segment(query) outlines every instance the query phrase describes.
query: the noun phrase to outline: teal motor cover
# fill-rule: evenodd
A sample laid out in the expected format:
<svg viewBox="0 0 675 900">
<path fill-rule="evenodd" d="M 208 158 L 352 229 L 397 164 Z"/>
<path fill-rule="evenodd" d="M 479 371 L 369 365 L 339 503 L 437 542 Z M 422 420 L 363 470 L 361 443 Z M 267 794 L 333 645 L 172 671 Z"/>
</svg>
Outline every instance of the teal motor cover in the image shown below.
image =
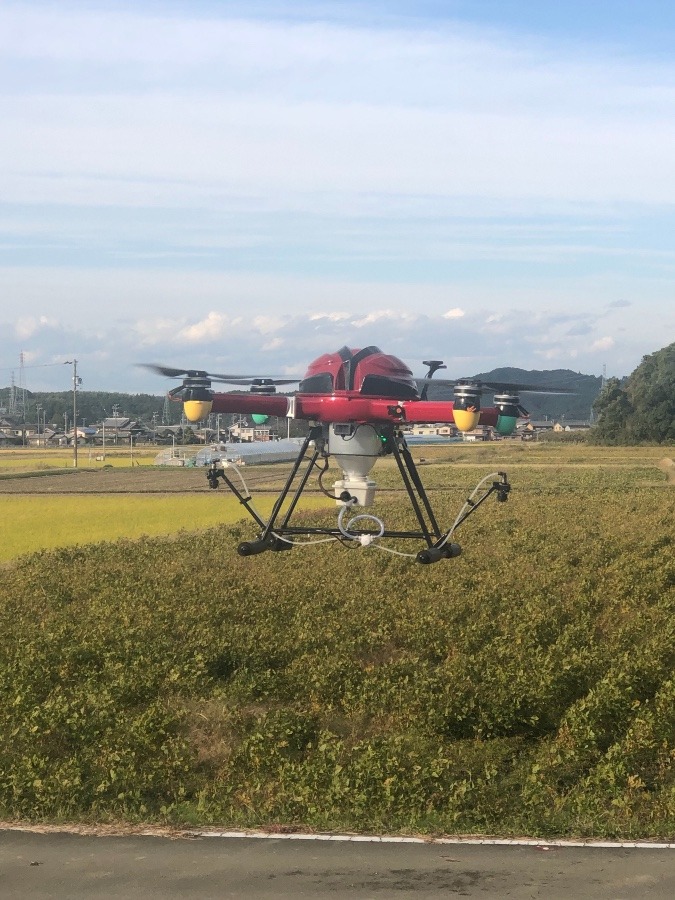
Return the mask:
<svg viewBox="0 0 675 900">
<path fill-rule="evenodd" d="M 517 394 L 513 392 L 496 393 L 494 397 L 494 402 L 499 414 L 495 428 L 498 434 L 502 436 L 508 436 L 514 432 L 520 412 L 519 405 L 520 402 Z"/>
<path fill-rule="evenodd" d="M 517 416 L 511 416 L 499 415 L 497 421 L 495 429 L 499 435 L 506 436 L 510 435 L 514 432 L 517 422 Z"/>
</svg>

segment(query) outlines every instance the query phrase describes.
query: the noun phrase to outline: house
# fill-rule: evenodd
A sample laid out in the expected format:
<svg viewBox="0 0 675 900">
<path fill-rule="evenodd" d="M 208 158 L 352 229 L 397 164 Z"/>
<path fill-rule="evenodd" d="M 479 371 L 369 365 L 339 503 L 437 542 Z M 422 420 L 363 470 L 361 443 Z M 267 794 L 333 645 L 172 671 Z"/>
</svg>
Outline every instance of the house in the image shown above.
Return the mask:
<svg viewBox="0 0 675 900">
<path fill-rule="evenodd" d="M 407 433 L 413 435 L 428 436 L 432 436 L 436 435 L 441 436 L 452 437 L 457 435 L 458 431 L 454 425 L 446 423 L 438 423 L 434 424 L 416 424 L 412 425 Z"/>
<path fill-rule="evenodd" d="M 14 433 L 0 429 L 0 447 L 12 447 L 21 446 L 23 442 L 22 436 L 14 434 Z"/>
<path fill-rule="evenodd" d="M 554 426 L 553 431 L 557 433 L 576 431 L 585 431 L 590 429 L 591 425 L 588 421 L 582 420 L 561 420 L 560 422 L 556 422 Z"/>
<path fill-rule="evenodd" d="M 464 442 L 491 441 L 501 439 L 494 431 L 492 427 L 488 426 L 480 426 L 471 431 L 462 433 L 462 439 Z"/>
<path fill-rule="evenodd" d="M 97 428 L 92 426 L 77 426 L 77 428 L 73 430 L 71 429 L 65 436 L 68 444 L 72 446 L 75 434 L 77 435 L 77 439 L 78 445 L 89 444 L 93 444 L 97 433 Z"/>
<path fill-rule="evenodd" d="M 229 430 L 229 440 L 232 442 L 248 442 L 259 441 L 266 442 L 273 439 L 272 431 L 269 427 L 264 425 L 258 426 L 254 425 L 252 426 L 240 424 L 235 424 Z"/>
<path fill-rule="evenodd" d="M 152 439 L 152 431 L 144 424 L 123 416 L 105 417 L 96 427 L 96 442 L 102 444 L 128 444 L 132 442 L 148 441 Z"/>
</svg>

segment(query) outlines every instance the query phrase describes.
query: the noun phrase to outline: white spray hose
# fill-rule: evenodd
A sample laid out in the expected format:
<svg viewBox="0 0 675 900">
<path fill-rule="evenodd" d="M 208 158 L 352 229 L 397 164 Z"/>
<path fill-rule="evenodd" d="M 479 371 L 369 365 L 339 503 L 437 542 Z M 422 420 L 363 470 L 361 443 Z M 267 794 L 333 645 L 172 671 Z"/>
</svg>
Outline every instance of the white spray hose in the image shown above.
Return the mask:
<svg viewBox="0 0 675 900">
<path fill-rule="evenodd" d="M 342 535 L 347 539 L 359 541 L 363 547 L 370 545 L 384 534 L 385 526 L 381 519 L 371 514 L 361 514 L 354 516 L 345 526 L 344 519 L 345 515 L 348 509 L 356 503 L 355 497 L 343 505 L 338 516 L 338 527 Z M 374 523 L 378 529 L 378 534 L 353 534 L 349 529 L 358 521 Z"/>
<path fill-rule="evenodd" d="M 480 480 L 460 509 L 450 529 L 440 543 L 436 546 L 441 547 L 446 545 L 463 519 L 466 512 L 469 508 L 473 506 L 473 501 L 485 483 L 499 477 L 501 473 L 494 472 L 487 475 Z M 370 544 L 375 537 L 381 537 L 384 529 L 384 526 L 381 520 L 373 516 L 357 516 L 349 522 L 347 528 L 351 525 L 358 519 L 373 519 L 378 523 L 381 529 L 380 534 L 376 536 L 372 535 L 362 536 L 372 538 L 365 545 Z M 410 558 L 416 558 L 418 554 L 399 551 L 377 544 L 373 544 L 377 549 L 398 556 Z M 339 520 L 340 530 L 345 534 L 341 524 L 341 519 L 348 507 L 344 507 L 340 514 Z M 357 535 L 346 534 L 345 536 L 354 539 L 358 539 Z"/>
<path fill-rule="evenodd" d="M 438 546 L 444 546 L 450 539 L 456 529 L 463 519 L 466 510 L 473 506 L 473 499 L 487 481 L 494 479 L 500 476 L 500 472 L 494 472 L 487 475 L 479 481 L 461 508 L 452 526 L 441 542 Z"/>
<path fill-rule="evenodd" d="M 338 515 L 338 527 L 342 535 L 349 540 L 359 541 L 362 547 L 375 546 L 378 550 L 402 557 L 415 558 L 418 554 L 399 551 L 374 543 L 383 536 L 385 529 L 383 521 L 378 517 L 371 514 L 357 514 L 345 524 L 344 519 L 346 513 L 357 501 L 353 497 L 350 502 L 344 503 Z M 492 472 L 480 480 L 462 506 L 449 531 L 437 546 L 442 547 L 447 543 L 462 520 L 467 509 L 473 505 L 473 499 L 487 481 L 500 476 L 500 472 Z M 304 541 L 291 540 L 288 536 L 280 536 L 273 532 L 274 536 L 297 547 L 311 546 L 336 540 L 333 536 L 316 540 Z M 354 534 L 348 530 L 358 521 L 374 523 L 378 530 L 378 534 Z M 220 460 L 225 468 L 233 468 L 237 473 L 246 494 L 250 498 L 250 492 L 239 467 L 234 462 L 227 460 Z M 257 513 L 251 502 L 251 508 Z"/>
</svg>

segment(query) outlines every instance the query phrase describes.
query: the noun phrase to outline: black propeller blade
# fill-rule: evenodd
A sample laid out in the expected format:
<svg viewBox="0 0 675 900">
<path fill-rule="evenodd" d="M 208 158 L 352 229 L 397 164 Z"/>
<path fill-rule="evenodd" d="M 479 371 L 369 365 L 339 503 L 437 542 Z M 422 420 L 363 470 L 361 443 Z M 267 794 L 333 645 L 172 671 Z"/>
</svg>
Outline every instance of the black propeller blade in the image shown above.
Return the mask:
<svg viewBox="0 0 675 900">
<path fill-rule="evenodd" d="M 192 379 L 202 379 L 244 386 L 272 386 L 296 384 L 301 378 L 273 378 L 235 374 L 210 373 L 204 370 L 188 369 L 180 369 L 159 364 L 138 364 L 142 367 L 166 377 Z M 174 395 L 179 392 L 181 388 L 177 388 L 170 391 L 170 395 Z"/>
<path fill-rule="evenodd" d="M 279 378 L 253 377 L 229 377 L 221 376 L 215 377 L 214 375 L 214 380 L 219 380 L 229 384 L 242 385 L 267 385 L 271 386 L 293 384 L 299 382 L 300 378 L 283 379 Z"/>
<path fill-rule="evenodd" d="M 480 389 L 487 389 L 501 391 L 512 391 L 518 393 L 536 393 L 551 394 L 572 395 L 576 392 L 563 388 L 537 386 L 518 383 L 485 381 L 475 378 L 444 379 L 428 378 L 415 380 L 419 383 L 454 387 L 458 385 L 470 385 L 478 387 Z"/>
<path fill-rule="evenodd" d="M 142 367 L 161 375 L 168 377 L 206 378 L 213 380 L 229 381 L 231 379 L 244 379 L 250 377 L 238 374 L 233 375 L 209 373 L 203 370 L 187 369 L 179 369 L 158 364 L 138 364 Z"/>
</svg>

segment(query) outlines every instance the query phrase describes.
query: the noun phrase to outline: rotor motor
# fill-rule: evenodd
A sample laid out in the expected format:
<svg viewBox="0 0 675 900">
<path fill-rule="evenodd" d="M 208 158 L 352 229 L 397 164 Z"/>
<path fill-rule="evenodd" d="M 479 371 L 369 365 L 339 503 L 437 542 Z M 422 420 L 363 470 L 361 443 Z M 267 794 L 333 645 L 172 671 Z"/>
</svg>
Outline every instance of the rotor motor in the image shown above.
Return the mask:
<svg viewBox="0 0 675 900">
<path fill-rule="evenodd" d="M 479 385 L 470 383 L 457 383 L 454 388 L 453 416 L 455 424 L 460 431 L 465 432 L 473 431 L 478 425 L 480 419 L 481 399 L 481 389 Z"/>
<path fill-rule="evenodd" d="M 213 393 L 210 380 L 206 377 L 186 377 L 180 390 L 180 396 L 183 403 L 186 417 L 190 422 L 197 422 L 210 414 L 213 403 Z"/>
<path fill-rule="evenodd" d="M 518 394 L 511 392 L 505 392 L 494 395 L 494 404 L 499 413 L 495 429 L 499 435 L 506 436 L 512 434 L 516 427 L 519 414 L 520 414 L 520 400 Z"/>
</svg>

